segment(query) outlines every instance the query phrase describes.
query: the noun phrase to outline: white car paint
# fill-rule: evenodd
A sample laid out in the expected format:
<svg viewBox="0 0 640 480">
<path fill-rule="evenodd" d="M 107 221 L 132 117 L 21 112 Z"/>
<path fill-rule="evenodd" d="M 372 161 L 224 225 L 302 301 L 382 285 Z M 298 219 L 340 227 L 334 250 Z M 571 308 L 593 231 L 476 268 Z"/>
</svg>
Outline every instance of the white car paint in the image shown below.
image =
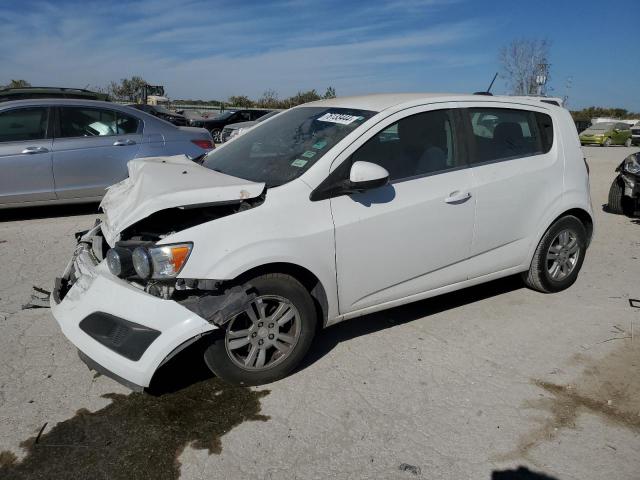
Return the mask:
<svg viewBox="0 0 640 480">
<path fill-rule="evenodd" d="M 102 230 L 109 245 L 113 246 L 119 235 L 124 229 L 157 211 L 174 207 L 182 207 L 205 203 L 215 203 L 240 199 L 256 198 L 264 189 L 264 183 L 251 182 L 219 173 L 199 165 L 183 155 L 167 157 L 155 157 L 131 160 L 128 164 L 128 178 L 108 188 L 100 206 L 105 213 L 106 218 Z"/>
<path fill-rule="evenodd" d="M 326 100 L 302 106 L 345 107 L 379 112 L 337 143 L 322 158 L 297 179 L 268 190 L 262 205 L 167 235 L 157 244 L 194 243 L 189 259 L 178 277 L 188 279 L 231 280 L 254 268 L 277 263 L 294 265 L 310 271 L 319 281 L 326 296 L 325 325 L 527 270 L 537 244 L 549 225 L 564 212 L 577 208 L 592 217 L 588 180 L 575 127 L 567 111 L 536 99 L 445 94 L 387 94 Z M 476 106 L 522 109 L 545 113 L 553 118 L 554 142 L 548 154 L 463 168 L 398 182 L 363 194 L 343 195 L 312 202 L 309 195 L 359 147 L 392 123 L 411 114 L 445 108 L 456 109 Z M 52 304 L 54 314 L 66 335 L 79 349 L 119 376 L 138 385 L 146 387 L 161 360 L 189 336 L 198 335 L 214 327 L 171 300 L 160 300 L 111 275 L 103 262 L 96 267 L 88 289 L 74 286 L 60 304 Z M 134 163 L 132 179 L 112 187 L 103 204 L 108 222 L 103 229 L 112 244 L 123 229 L 155 211 L 170 207 L 215 202 L 241 197 L 252 198 L 263 192 L 264 184 L 227 177 L 175 158 Z M 138 363 L 126 361 L 80 331 L 77 325 L 88 312 L 101 310 L 163 331 Z M 175 175 L 183 166 L 190 174 Z"/>
</svg>

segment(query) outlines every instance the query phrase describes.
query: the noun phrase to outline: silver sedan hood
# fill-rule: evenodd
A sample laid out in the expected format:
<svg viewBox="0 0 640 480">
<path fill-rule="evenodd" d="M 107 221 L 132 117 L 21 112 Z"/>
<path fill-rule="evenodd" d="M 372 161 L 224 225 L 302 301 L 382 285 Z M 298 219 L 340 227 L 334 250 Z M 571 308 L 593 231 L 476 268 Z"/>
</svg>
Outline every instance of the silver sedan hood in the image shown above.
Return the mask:
<svg viewBox="0 0 640 480">
<path fill-rule="evenodd" d="M 257 197 L 262 193 L 265 187 L 265 183 L 257 183 L 216 172 L 195 163 L 183 155 L 167 157 L 153 157 L 128 161 L 129 178 L 110 186 L 100 205 L 105 214 L 105 219 L 102 225 L 102 231 L 108 244 L 113 247 L 124 229 L 158 211 L 176 207 L 186 207 L 195 205 L 223 203 Z"/>
</svg>

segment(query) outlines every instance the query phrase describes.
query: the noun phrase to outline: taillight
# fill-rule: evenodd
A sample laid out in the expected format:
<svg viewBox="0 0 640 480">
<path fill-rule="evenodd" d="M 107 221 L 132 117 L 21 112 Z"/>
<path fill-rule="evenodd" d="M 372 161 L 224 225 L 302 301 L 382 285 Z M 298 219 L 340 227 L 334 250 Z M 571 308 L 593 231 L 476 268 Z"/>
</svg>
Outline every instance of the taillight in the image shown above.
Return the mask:
<svg viewBox="0 0 640 480">
<path fill-rule="evenodd" d="M 190 141 L 193 143 L 204 150 L 210 150 L 214 148 L 213 142 L 211 140 L 201 139 L 195 139 Z"/>
</svg>

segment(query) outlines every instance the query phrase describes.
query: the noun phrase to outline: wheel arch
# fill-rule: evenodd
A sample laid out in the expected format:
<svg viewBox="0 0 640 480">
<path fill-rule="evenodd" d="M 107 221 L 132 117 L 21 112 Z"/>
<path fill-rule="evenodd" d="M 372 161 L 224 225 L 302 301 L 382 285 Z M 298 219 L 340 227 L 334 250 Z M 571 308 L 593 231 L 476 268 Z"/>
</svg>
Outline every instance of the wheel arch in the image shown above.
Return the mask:
<svg viewBox="0 0 640 480">
<path fill-rule="evenodd" d="M 313 300 L 320 320 L 319 326 L 323 328 L 328 324 L 329 312 L 328 297 L 324 286 L 317 276 L 312 272 L 306 268 L 296 264 L 285 262 L 273 262 L 253 267 L 237 276 L 232 283 L 243 283 L 251 279 L 261 275 L 273 273 L 278 273 L 290 275 L 301 283 L 307 290 L 310 294 Z"/>
<path fill-rule="evenodd" d="M 564 216 L 570 215 L 574 216 L 580 220 L 583 224 L 587 232 L 587 248 L 591 241 L 594 227 L 593 220 L 592 216 L 585 210 L 581 208 L 573 208 L 564 212 L 556 217 L 549 225 L 547 229 L 552 225 L 559 219 Z"/>
</svg>

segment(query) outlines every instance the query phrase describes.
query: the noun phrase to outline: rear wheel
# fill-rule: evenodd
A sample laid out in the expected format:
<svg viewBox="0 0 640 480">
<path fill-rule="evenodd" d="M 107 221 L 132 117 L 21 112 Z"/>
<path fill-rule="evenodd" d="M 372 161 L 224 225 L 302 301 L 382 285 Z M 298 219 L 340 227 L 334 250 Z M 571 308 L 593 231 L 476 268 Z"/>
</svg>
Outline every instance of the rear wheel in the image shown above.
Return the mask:
<svg viewBox="0 0 640 480">
<path fill-rule="evenodd" d="M 568 214 L 556 221 L 546 232 L 536 249 L 529 271 L 523 273 L 523 279 L 526 285 L 535 290 L 545 293 L 559 292 L 571 286 L 576 280 L 586 254 L 587 236 L 585 227 L 579 219 Z"/>
<path fill-rule="evenodd" d="M 215 337 L 204 353 L 204 358 L 207 365 L 217 376 L 231 383 L 246 385 L 258 385 L 272 382 L 283 378 L 299 364 L 306 354 L 312 342 L 316 329 L 317 315 L 312 298 L 303 285 L 291 276 L 282 274 L 268 274 L 255 278 L 247 283 L 256 291 L 257 297 L 248 305 L 244 311 L 236 315 L 225 324 L 224 331 Z"/>
<path fill-rule="evenodd" d="M 624 207 L 623 203 L 624 189 L 621 181 L 617 177 L 611 185 L 608 196 L 607 208 L 610 213 L 617 214 L 624 214 Z"/>
</svg>

